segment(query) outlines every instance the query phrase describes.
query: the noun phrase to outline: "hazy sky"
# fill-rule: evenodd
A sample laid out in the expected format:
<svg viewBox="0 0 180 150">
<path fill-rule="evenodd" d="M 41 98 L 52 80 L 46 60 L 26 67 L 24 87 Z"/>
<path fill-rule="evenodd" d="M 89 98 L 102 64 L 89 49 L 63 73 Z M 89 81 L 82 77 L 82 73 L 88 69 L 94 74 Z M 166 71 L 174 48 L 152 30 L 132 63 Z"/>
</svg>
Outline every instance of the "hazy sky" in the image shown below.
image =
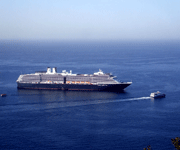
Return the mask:
<svg viewBox="0 0 180 150">
<path fill-rule="evenodd" d="M 143 40 L 180 40 L 180 0 L 0 0 L 0 39 L 40 39 L 63 40 Z"/>
</svg>

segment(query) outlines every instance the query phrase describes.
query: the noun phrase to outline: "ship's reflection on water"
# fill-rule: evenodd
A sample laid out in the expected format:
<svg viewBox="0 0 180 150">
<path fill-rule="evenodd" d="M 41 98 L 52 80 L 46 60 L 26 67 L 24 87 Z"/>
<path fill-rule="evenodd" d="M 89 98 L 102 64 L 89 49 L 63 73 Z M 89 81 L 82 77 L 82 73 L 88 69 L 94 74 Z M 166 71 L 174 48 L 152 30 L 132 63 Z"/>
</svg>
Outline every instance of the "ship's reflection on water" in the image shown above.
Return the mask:
<svg viewBox="0 0 180 150">
<path fill-rule="evenodd" d="M 121 92 L 113 92 L 85 91 L 61 91 L 41 90 L 19 90 L 21 89 L 17 90 L 18 96 L 24 101 L 21 103 L 38 104 L 42 104 L 47 108 L 45 109 L 64 107 L 71 107 L 76 106 L 89 105 L 105 103 L 110 102 L 115 100 L 124 99 L 129 94 L 123 91 Z"/>
</svg>

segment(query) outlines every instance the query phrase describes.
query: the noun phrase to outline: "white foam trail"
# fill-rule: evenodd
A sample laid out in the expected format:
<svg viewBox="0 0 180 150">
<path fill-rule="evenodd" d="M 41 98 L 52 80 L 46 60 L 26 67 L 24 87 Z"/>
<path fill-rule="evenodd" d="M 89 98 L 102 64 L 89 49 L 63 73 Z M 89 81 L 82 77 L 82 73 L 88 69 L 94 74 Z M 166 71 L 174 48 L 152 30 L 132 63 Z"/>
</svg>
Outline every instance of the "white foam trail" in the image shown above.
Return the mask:
<svg viewBox="0 0 180 150">
<path fill-rule="evenodd" d="M 38 103 L 36 104 L 17 105 L 14 105 L 10 106 L 12 105 L 8 106 L 10 105 L 4 106 L 2 107 L 1 110 L 6 111 L 10 110 L 12 112 L 26 111 L 31 110 L 29 111 L 36 110 L 49 109 L 58 108 L 73 107 L 80 106 L 93 105 L 104 104 L 122 102 L 135 101 L 151 99 L 150 97 L 142 97 L 138 98 L 132 98 L 126 99 L 110 100 L 97 100 L 89 101 L 89 100 L 69 102 L 68 101 L 64 102 L 66 101 L 59 103 L 48 103 L 48 105 L 45 104 L 44 107 L 39 107 L 39 104 Z"/>
<path fill-rule="evenodd" d="M 150 97 L 141 97 L 139 98 L 133 98 L 127 99 L 115 100 L 113 100 L 119 102 L 124 101 L 134 101 L 141 100 L 150 99 Z"/>
<path fill-rule="evenodd" d="M 98 100 L 90 101 L 72 102 L 68 103 L 70 102 L 66 103 L 62 103 L 61 102 L 60 107 L 68 107 L 77 106 L 92 105 L 102 104 L 116 102 L 122 102 L 131 101 L 146 100 L 151 98 L 149 97 L 141 97 L 139 98 L 135 98 L 125 99 L 111 100 Z"/>
<path fill-rule="evenodd" d="M 104 103 L 118 102 L 132 101 L 136 101 L 141 100 L 150 99 L 150 97 L 142 97 L 138 98 L 134 98 L 126 99 L 112 100 L 102 100 L 97 102 L 97 104 Z M 94 104 L 96 104 L 95 102 Z"/>
</svg>

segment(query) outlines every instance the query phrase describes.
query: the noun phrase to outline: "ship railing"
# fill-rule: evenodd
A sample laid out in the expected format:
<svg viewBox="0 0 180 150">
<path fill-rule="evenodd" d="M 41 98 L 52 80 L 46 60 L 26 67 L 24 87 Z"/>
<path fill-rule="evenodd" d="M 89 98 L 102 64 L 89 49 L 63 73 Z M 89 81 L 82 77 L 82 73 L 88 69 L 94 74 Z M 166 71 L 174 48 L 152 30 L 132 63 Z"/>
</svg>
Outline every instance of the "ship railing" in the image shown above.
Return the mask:
<svg viewBox="0 0 180 150">
<path fill-rule="evenodd" d="M 125 84 L 132 84 L 132 80 L 131 82 L 121 81 L 118 83 Z"/>
<path fill-rule="evenodd" d="M 95 85 L 99 84 L 96 82 L 97 83 L 93 82 L 90 84 Z"/>
<path fill-rule="evenodd" d="M 120 82 L 113 82 L 109 81 L 111 82 L 97 82 L 98 85 L 109 84 L 118 84 Z"/>
<path fill-rule="evenodd" d="M 66 84 L 74 84 L 87 85 L 92 84 L 88 81 L 66 81 Z"/>
<path fill-rule="evenodd" d="M 111 82 L 97 82 L 95 83 L 91 83 L 94 85 L 100 85 L 113 84 L 118 84 L 114 82 L 113 83 Z"/>
<path fill-rule="evenodd" d="M 53 83 L 58 84 L 63 84 L 63 81 L 53 81 Z"/>
<path fill-rule="evenodd" d="M 132 80 L 131 82 L 127 82 L 125 83 L 132 84 Z"/>
<path fill-rule="evenodd" d="M 122 79 L 124 80 L 113 80 L 118 83 L 123 83 L 121 84 L 126 83 L 132 83 L 132 80 L 126 79 Z"/>
</svg>

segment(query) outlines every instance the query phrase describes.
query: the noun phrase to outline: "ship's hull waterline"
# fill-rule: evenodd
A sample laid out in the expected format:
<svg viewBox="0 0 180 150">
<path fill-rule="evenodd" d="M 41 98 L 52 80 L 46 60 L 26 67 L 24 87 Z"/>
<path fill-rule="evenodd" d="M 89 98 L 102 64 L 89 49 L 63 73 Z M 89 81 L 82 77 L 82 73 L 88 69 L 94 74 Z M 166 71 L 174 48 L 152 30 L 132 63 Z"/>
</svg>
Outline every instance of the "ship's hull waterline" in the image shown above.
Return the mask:
<svg viewBox="0 0 180 150">
<path fill-rule="evenodd" d="M 81 91 L 123 91 L 126 87 L 130 85 L 130 82 L 129 84 L 127 83 L 116 84 L 102 85 L 88 85 L 72 84 L 40 84 L 36 83 L 38 84 L 22 83 L 18 83 L 18 84 L 17 88 L 20 89 L 29 89 L 46 90 L 69 90 L 74 91 L 72 90 Z"/>
<path fill-rule="evenodd" d="M 33 74 L 28 74 L 20 75 L 17 81 L 17 88 L 20 89 L 34 89 L 41 90 L 45 89 L 50 90 L 75 90 L 84 91 L 82 90 L 91 91 L 121 91 L 125 89 L 127 87 L 133 83 L 131 82 L 119 82 L 113 79 L 115 78 L 112 74 L 106 73 L 106 74 L 101 71 L 97 72 L 93 74 L 72 74 L 71 70 L 69 74 L 65 69 L 62 73 L 56 73 L 57 69 L 55 68 L 54 67 L 52 73 L 51 70 L 48 66 L 47 71 L 48 72 L 37 72 Z"/>
</svg>

